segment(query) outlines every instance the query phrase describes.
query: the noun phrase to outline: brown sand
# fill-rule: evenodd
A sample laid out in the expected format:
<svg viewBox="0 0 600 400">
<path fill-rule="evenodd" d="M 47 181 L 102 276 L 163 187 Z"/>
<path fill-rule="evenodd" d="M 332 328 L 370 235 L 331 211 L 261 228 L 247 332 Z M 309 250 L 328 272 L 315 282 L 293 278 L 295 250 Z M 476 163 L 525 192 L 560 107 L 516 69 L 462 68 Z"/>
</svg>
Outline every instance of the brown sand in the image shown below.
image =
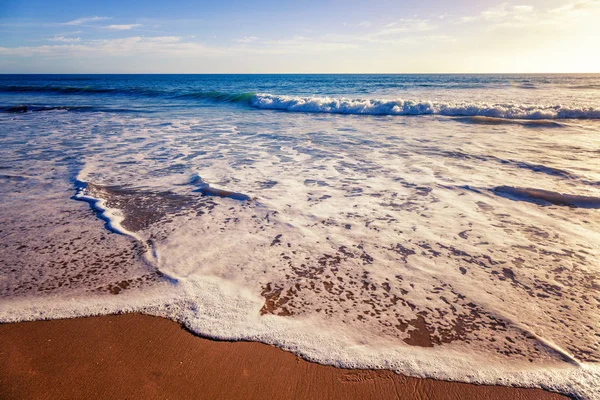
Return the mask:
<svg viewBox="0 0 600 400">
<path fill-rule="evenodd" d="M 406 377 L 389 371 L 348 370 L 307 362 L 292 354 L 264 344 L 248 342 L 219 342 L 196 337 L 176 323 L 165 319 L 135 314 L 50 321 L 41 321 L 0 325 L 0 399 L 85 399 L 117 398 L 122 399 L 173 399 L 177 398 L 246 399 L 368 399 L 565 399 L 559 395 L 534 389 L 523 389 L 465 384 Z"/>
</svg>

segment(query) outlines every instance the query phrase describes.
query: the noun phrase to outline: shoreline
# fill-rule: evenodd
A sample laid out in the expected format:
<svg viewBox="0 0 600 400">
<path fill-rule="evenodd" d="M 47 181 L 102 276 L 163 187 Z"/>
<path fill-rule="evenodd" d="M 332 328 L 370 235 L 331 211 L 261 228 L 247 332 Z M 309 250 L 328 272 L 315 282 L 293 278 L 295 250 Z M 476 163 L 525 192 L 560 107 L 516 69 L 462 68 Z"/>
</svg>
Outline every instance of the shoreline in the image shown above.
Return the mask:
<svg viewBox="0 0 600 400">
<path fill-rule="evenodd" d="M 568 399 L 568 397 L 539 389 L 528 389 L 499 386 L 488 386 L 409 377 L 386 370 L 350 370 L 308 362 L 293 354 L 263 343 L 217 341 L 196 336 L 177 323 L 163 318 L 134 313 L 117 315 L 0 324 L 0 399 L 34 398 L 232 398 L 261 399 L 269 398 L 422 399 Z"/>
</svg>

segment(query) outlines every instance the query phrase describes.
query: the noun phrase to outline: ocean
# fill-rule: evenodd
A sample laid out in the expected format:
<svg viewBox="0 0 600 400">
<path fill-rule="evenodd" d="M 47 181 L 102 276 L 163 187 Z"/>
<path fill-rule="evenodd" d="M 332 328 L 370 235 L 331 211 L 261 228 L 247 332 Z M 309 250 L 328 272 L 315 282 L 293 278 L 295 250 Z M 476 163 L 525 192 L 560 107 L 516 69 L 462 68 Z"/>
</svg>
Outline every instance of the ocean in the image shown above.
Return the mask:
<svg viewBox="0 0 600 400">
<path fill-rule="evenodd" d="M 582 398 L 600 398 L 600 262 L 600 75 L 0 75 L 0 321 L 5 322 L 141 311 L 179 321 L 196 334 L 218 339 L 259 341 L 272 344 L 317 362 L 351 368 L 384 368 L 415 376 L 481 383 L 540 387 Z"/>
</svg>

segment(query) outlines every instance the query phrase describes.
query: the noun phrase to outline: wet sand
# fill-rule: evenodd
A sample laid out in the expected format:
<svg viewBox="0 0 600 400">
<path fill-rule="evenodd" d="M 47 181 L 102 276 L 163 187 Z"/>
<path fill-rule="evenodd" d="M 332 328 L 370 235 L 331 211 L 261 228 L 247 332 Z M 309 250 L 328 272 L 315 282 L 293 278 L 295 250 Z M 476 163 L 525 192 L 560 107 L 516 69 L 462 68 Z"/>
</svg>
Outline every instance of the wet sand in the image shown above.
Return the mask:
<svg viewBox="0 0 600 400">
<path fill-rule="evenodd" d="M 389 371 L 348 370 L 307 362 L 292 354 L 268 345 L 250 342 L 222 342 L 196 337 L 174 322 L 160 318 L 135 314 L 48 321 L 40 321 L 0 325 L 0 399 L 21 399 L 25 398 L 48 399 L 106 398 L 149 399 L 200 398 L 223 399 L 239 398 L 250 399 L 335 399 L 339 398 L 352 399 L 562 399 L 566 397 L 540 390 L 475 385 L 406 377 Z"/>
</svg>

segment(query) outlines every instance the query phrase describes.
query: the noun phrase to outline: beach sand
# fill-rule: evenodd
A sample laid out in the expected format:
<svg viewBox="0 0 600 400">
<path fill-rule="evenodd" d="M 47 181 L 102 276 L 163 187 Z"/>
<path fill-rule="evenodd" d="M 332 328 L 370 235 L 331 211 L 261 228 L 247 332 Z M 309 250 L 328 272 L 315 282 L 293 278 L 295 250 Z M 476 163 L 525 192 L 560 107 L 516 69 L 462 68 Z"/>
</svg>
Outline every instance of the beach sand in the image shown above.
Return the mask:
<svg viewBox="0 0 600 400">
<path fill-rule="evenodd" d="M 396 374 L 390 371 L 348 370 L 307 362 L 292 354 L 265 344 L 250 342 L 227 342 L 208 340 L 193 335 L 174 322 L 161 318 L 135 314 L 17 323 L 0 325 L 0 399 L 44 399 L 119 398 L 170 399 L 181 398 L 242 399 L 332 399 L 336 398 L 353 399 L 564 399 L 565 397 L 541 390 L 486 386 L 412 378 Z"/>
</svg>

